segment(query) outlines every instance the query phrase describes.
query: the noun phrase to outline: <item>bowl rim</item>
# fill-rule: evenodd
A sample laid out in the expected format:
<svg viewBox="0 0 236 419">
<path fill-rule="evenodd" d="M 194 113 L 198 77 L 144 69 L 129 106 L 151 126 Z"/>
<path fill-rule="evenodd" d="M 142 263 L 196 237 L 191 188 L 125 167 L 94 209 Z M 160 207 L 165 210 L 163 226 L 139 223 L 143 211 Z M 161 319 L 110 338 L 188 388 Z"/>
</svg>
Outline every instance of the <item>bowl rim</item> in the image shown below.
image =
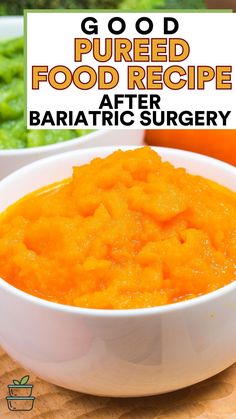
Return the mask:
<svg viewBox="0 0 236 419">
<path fill-rule="evenodd" d="M 84 134 L 62 142 L 56 143 L 34 147 L 21 148 L 17 149 L 18 148 L 6 149 L 0 149 L 0 157 L 15 157 L 25 155 L 29 155 L 38 154 L 57 151 L 63 150 L 66 152 L 68 148 L 74 145 L 79 145 L 83 144 L 87 145 L 87 141 L 91 141 L 95 138 L 99 137 L 110 129 L 98 129 L 86 134 Z"/>
<path fill-rule="evenodd" d="M 62 313 L 92 317 L 109 318 L 134 317 L 144 316 L 161 315 L 167 313 L 174 313 L 181 310 L 184 311 L 198 306 L 207 303 L 217 300 L 227 295 L 236 290 L 236 279 L 222 287 L 214 291 L 195 297 L 191 299 L 163 305 L 159 306 L 141 308 L 125 309 L 109 309 L 87 308 L 68 305 L 50 301 L 30 294 L 15 287 L 0 277 L 0 289 L 18 298 L 32 304 L 36 304 L 37 306 Z M 30 171 L 35 168 L 40 167 L 43 163 L 47 164 L 52 161 L 61 160 L 75 153 L 78 154 L 88 153 L 96 156 L 96 151 L 103 150 L 108 153 L 113 152 L 120 149 L 125 151 L 134 149 L 143 148 L 143 146 L 108 146 L 104 147 L 96 147 L 80 149 L 74 151 L 70 151 L 60 154 L 47 157 L 27 165 L 14 172 L 5 178 L 0 183 L 0 188 L 3 182 L 8 182 L 17 177 L 18 173 Z M 155 151 L 165 152 L 170 155 L 181 154 L 197 159 L 220 166 L 223 169 L 232 171 L 236 178 L 236 167 L 217 159 L 196 153 L 184 150 L 165 147 L 150 146 Z"/>
<path fill-rule="evenodd" d="M 236 291 L 236 280 L 216 290 L 203 295 L 198 296 L 188 300 L 167 304 L 161 306 L 127 309 L 109 309 L 87 308 L 68 305 L 50 301 L 27 293 L 13 286 L 0 277 L 0 290 L 1 288 L 15 297 L 20 298 L 20 300 L 24 300 L 28 303 L 53 311 L 77 316 L 77 315 L 95 318 L 119 318 L 146 317 L 156 315 L 161 315 L 166 313 L 171 314 L 175 314 L 176 312 L 189 310 L 217 300 L 233 291 Z"/>
</svg>

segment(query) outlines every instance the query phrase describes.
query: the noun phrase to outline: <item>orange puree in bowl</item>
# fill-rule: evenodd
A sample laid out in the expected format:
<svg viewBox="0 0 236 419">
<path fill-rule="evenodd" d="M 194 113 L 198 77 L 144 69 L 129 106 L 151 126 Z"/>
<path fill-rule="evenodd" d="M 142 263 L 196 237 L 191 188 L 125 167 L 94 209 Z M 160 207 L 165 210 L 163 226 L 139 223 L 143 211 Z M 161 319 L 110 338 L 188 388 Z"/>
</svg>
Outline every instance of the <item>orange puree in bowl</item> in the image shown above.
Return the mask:
<svg viewBox="0 0 236 419">
<path fill-rule="evenodd" d="M 189 175 L 183 168 L 176 169 L 170 164 L 162 161 L 149 147 L 126 152 L 118 151 L 104 159 L 97 158 L 89 164 L 74 168 L 72 178 L 67 181 L 30 194 L 15 204 L 2 215 L 0 221 L 0 276 L 16 287 L 29 293 L 54 302 L 83 307 L 113 309 L 125 309 L 158 306 L 191 298 L 213 291 L 235 280 L 236 264 L 236 194 L 201 177 Z"/>
</svg>

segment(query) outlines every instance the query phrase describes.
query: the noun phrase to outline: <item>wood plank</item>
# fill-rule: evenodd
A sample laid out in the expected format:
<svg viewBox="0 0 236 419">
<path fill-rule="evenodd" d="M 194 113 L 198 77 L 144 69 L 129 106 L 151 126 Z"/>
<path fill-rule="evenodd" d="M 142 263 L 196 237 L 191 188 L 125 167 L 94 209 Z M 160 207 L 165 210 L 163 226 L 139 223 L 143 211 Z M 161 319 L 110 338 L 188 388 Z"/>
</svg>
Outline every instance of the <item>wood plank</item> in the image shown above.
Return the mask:
<svg viewBox="0 0 236 419">
<path fill-rule="evenodd" d="M 93 396 L 85 395 L 61 388 L 46 382 L 32 375 L 30 377 L 30 382 L 34 385 L 33 394 L 36 398 L 34 408 L 29 412 L 16 412 L 9 411 L 5 398 L 8 394 L 7 385 L 11 383 L 13 379 L 20 378 L 28 373 L 10 358 L 4 351 L 0 349 L 0 419 L 16 418 L 39 419 L 186 419 L 190 418 L 211 419 L 236 419 L 236 364 L 220 374 L 210 379 L 186 389 L 164 395 L 141 398 L 122 399 L 102 398 Z"/>
</svg>

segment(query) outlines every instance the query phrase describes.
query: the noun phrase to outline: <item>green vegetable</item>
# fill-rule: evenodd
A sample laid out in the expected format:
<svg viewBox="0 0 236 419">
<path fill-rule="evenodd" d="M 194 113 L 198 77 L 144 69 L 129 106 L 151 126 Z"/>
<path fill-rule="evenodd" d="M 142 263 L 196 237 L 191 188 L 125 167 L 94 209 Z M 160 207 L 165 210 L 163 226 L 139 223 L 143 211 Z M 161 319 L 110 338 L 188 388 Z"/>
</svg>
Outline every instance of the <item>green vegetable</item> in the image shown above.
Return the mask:
<svg viewBox="0 0 236 419">
<path fill-rule="evenodd" d="M 9 84 L 5 84 L 0 87 L 0 121 L 11 120 L 16 119 L 23 116 L 24 110 L 24 84 L 23 80 L 13 79 Z"/>
<path fill-rule="evenodd" d="M 120 5 L 120 9 L 125 10 L 146 10 L 159 9 L 164 8 L 165 4 L 165 1 L 163 0 L 123 0 Z"/>
<path fill-rule="evenodd" d="M 185 9 L 204 9 L 206 8 L 205 1 L 203 0 L 166 0 L 166 2 L 165 7 L 171 9 L 180 9 L 178 10 Z"/>
<path fill-rule="evenodd" d="M 24 65 L 23 49 L 24 45 L 23 38 L 16 39 L 0 42 L 0 149 L 17 149 L 43 146 L 66 141 L 89 133 L 92 130 L 85 130 L 81 129 L 75 130 L 70 129 L 62 130 L 27 130 L 24 121 L 24 83 L 23 79 Z"/>
<path fill-rule="evenodd" d="M 0 84 L 3 83 L 10 83 L 13 79 L 15 77 L 23 79 L 24 69 L 23 57 L 21 56 L 17 56 L 10 58 L 8 58 L 2 55 L 0 55 Z"/>
<path fill-rule="evenodd" d="M 22 15 L 24 9 L 115 9 L 119 6 L 120 0 L 66 0 L 5 0 L 0 0 L 0 14 L 7 15 L 5 14 L 14 15 Z"/>
<path fill-rule="evenodd" d="M 30 130 L 27 137 L 27 147 L 34 147 L 42 145 L 48 145 L 65 141 L 69 140 L 76 137 L 76 134 L 71 130 Z"/>
<path fill-rule="evenodd" d="M 24 122 L 23 118 L 15 121 L 8 121 L 1 124 L 0 125 L 0 149 L 16 149 L 23 148 L 27 147 L 27 131 L 25 128 Z"/>
<path fill-rule="evenodd" d="M 2 41 L 0 44 L 0 55 L 2 55 L 6 57 L 11 58 L 18 55 L 22 55 L 23 53 L 24 43 L 24 39 L 22 36 L 21 38 L 17 38 L 13 39 L 10 41 Z"/>
</svg>

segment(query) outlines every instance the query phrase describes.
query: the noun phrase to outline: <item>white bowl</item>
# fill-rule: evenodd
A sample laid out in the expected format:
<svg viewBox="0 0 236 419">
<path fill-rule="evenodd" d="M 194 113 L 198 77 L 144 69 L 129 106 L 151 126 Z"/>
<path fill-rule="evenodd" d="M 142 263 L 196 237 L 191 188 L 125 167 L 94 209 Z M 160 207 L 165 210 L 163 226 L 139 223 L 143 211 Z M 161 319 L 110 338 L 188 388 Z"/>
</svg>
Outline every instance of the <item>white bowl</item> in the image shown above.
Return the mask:
<svg viewBox="0 0 236 419">
<path fill-rule="evenodd" d="M 103 310 L 72 307 L 49 302 L 32 296 L 17 289 L 0 279 L 0 343 L 7 352 L 27 369 L 46 380 L 58 385 L 81 392 L 105 396 L 143 396 L 172 391 L 201 381 L 225 369 L 236 361 L 236 330 L 235 326 L 236 310 L 236 281 L 212 293 L 187 301 L 165 306 L 143 309 L 119 310 Z M 86 163 L 96 156 L 104 157 L 114 151 L 114 147 L 80 150 L 44 159 L 21 169 L 3 180 L 0 184 L 0 211 L 31 191 L 70 176 L 72 166 Z M 202 175 L 236 191 L 236 168 L 211 158 L 181 150 L 158 148 L 160 155 L 178 167 L 185 167 L 190 173 Z M 122 147 L 123 150 L 135 147 Z"/>
<path fill-rule="evenodd" d="M 89 134 L 71 140 L 51 145 L 24 149 L 0 150 L 0 179 L 23 166 L 33 162 L 42 158 L 68 151 L 76 150 L 80 148 L 100 146 L 121 145 L 139 145 L 143 144 L 144 130 L 116 129 L 105 129 L 103 130 L 95 131 Z M 23 34 L 23 17 L 0 17 L 0 39 L 8 39 L 24 35 Z"/>
<path fill-rule="evenodd" d="M 0 180 L 14 171 L 28 164 L 40 159 L 69 151 L 74 151 L 83 148 L 106 146 L 125 145 L 143 145 L 144 130 L 130 130 L 126 129 L 118 130 L 107 129 L 93 132 L 84 136 L 74 139 L 59 143 L 46 146 L 37 147 L 22 149 L 4 150 L 0 150 Z"/>
<path fill-rule="evenodd" d="M 23 17 L 19 16 L 3 16 L 5 17 L 0 17 L 0 40 L 13 38 L 23 36 L 24 24 Z"/>
</svg>

